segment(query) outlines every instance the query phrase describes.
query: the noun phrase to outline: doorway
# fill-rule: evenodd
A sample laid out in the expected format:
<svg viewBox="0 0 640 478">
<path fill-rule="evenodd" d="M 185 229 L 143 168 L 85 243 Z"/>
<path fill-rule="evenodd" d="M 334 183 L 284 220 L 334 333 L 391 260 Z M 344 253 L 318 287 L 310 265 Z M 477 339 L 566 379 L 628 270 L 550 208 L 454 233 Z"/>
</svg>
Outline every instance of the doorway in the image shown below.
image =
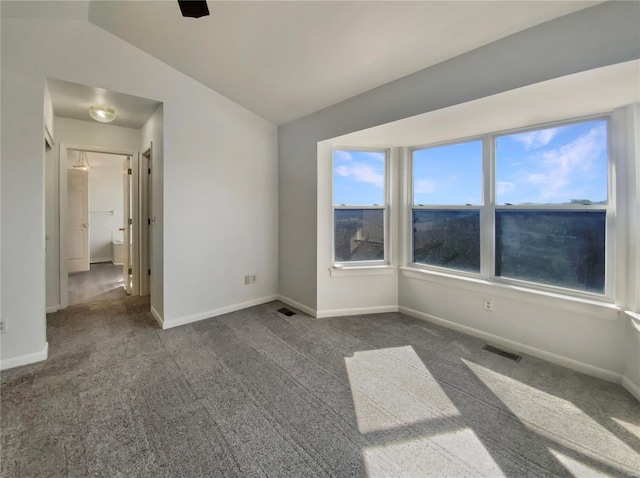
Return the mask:
<svg viewBox="0 0 640 478">
<path fill-rule="evenodd" d="M 148 237 L 141 234 L 139 225 L 140 207 L 148 202 L 146 188 L 140 187 L 139 154 L 133 151 L 112 150 L 85 146 L 60 145 L 59 208 L 60 218 L 60 303 L 62 308 L 74 304 L 121 298 L 130 295 L 140 295 L 141 257 L 149 253 Z"/>
</svg>

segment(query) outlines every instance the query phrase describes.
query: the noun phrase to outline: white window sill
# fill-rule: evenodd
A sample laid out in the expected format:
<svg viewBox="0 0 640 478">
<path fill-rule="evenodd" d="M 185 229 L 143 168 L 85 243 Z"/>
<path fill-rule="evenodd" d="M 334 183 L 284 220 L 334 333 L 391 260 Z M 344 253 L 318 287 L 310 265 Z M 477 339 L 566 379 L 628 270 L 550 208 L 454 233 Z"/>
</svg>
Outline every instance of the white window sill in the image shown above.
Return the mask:
<svg viewBox="0 0 640 478">
<path fill-rule="evenodd" d="M 485 294 L 490 297 L 501 297 L 508 299 L 530 302 L 540 306 L 546 306 L 584 314 L 607 320 L 617 320 L 622 309 L 618 306 L 612 303 L 565 295 L 507 284 L 498 283 L 483 279 L 409 267 L 401 267 L 400 269 L 403 277 L 436 283 L 438 284 L 461 288 Z"/>
<path fill-rule="evenodd" d="M 380 275 L 393 275 L 397 269 L 397 267 L 385 264 L 380 265 L 369 265 L 347 266 L 335 266 L 329 269 L 329 273 L 332 278 L 337 277 L 371 276 Z"/>
</svg>

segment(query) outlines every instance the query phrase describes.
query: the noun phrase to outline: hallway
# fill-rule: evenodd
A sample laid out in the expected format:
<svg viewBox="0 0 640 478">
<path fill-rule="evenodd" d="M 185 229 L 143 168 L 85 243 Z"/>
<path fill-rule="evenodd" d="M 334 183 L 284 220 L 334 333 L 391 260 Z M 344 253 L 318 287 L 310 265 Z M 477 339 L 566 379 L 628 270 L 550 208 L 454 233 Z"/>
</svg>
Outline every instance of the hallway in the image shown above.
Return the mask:
<svg viewBox="0 0 640 478">
<path fill-rule="evenodd" d="M 127 295 L 124 287 L 125 283 L 123 273 L 122 265 L 115 265 L 109 262 L 91 264 L 90 271 L 69 273 L 69 305 L 73 305 L 98 301 L 124 298 Z"/>
</svg>

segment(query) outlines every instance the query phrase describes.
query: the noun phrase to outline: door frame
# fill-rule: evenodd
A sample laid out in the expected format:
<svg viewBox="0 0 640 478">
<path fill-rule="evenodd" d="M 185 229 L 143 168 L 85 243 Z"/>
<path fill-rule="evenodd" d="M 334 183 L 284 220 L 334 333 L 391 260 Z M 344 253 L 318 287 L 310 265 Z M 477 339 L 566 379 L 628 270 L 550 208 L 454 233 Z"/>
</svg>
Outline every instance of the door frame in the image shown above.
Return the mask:
<svg viewBox="0 0 640 478">
<path fill-rule="evenodd" d="M 139 172 L 138 168 L 140 155 L 138 151 L 97 147 L 93 146 L 60 143 L 58 162 L 59 174 L 58 186 L 59 242 L 59 308 L 63 309 L 69 306 L 69 297 L 67 251 L 67 226 L 68 222 L 67 205 L 67 160 L 69 151 L 80 151 L 123 156 L 131 156 L 132 170 L 132 183 L 133 219 L 132 231 L 133 237 L 133 286 L 132 295 L 139 295 L 138 287 L 140 270 L 139 263 L 140 242 L 141 238 L 139 232 L 140 202 Z"/>
<path fill-rule="evenodd" d="M 138 169 L 140 173 L 140 224 L 140 274 L 139 291 L 140 295 L 150 295 L 151 264 L 152 253 L 153 249 L 151 232 L 153 212 L 152 207 L 152 192 L 153 156 L 153 142 L 151 142 L 148 148 L 140 154 L 140 161 Z"/>
</svg>

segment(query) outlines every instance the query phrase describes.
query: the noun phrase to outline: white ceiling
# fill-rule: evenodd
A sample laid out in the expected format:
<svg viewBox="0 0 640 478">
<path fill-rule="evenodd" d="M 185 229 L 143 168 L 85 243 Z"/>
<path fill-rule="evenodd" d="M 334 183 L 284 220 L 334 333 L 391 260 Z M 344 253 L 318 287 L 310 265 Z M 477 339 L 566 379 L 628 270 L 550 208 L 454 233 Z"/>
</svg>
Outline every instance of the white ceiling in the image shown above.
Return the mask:
<svg viewBox="0 0 640 478">
<path fill-rule="evenodd" d="M 601 2 L 576 0 L 562 1 L 308 1 L 208 1 L 211 16 L 198 19 L 182 18 L 176 0 L 150 1 L 92 1 L 88 2 L 2 2 L 2 16 L 61 18 L 78 19 L 86 14 L 89 21 L 145 51 L 227 97 L 277 124 L 285 123 L 514 33 Z"/>
<path fill-rule="evenodd" d="M 116 110 L 116 118 L 110 125 L 140 129 L 160 104 L 156 101 L 110 91 L 100 88 L 77 84 L 55 79 L 47 79 L 55 116 L 88 121 L 94 121 L 89 115 L 89 106 L 107 106 Z"/>
</svg>

